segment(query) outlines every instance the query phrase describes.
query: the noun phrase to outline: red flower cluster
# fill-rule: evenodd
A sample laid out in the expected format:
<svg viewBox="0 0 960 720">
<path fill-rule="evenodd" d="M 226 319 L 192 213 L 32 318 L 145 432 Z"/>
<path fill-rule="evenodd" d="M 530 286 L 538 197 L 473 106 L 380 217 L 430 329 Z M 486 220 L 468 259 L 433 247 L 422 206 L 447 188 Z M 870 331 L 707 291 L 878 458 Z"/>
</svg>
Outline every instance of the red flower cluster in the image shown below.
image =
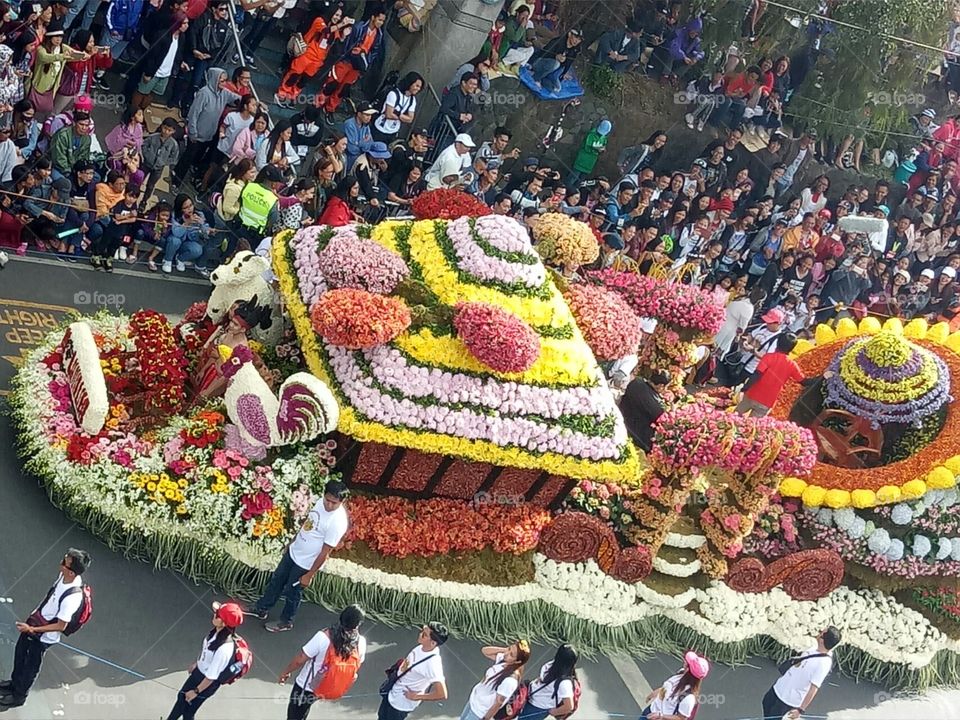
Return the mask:
<svg viewBox="0 0 960 720">
<path fill-rule="evenodd" d="M 456 307 L 454 323 L 458 336 L 475 358 L 495 371 L 503 373 L 518 373 L 529 369 L 537 360 L 540 350 L 539 337 L 522 319 L 493 304 L 459 302 Z"/>
<path fill-rule="evenodd" d="M 225 420 L 222 414 L 211 411 L 200 411 L 191 418 L 193 422 L 189 428 L 185 428 L 180 431 L 180 436 L 186 445 L 203 448 L 216 444 L 223 437 L 222 428 Z"/>
<path fill-rule="evenodd" d="M 158 411 L 165 414 L 172 414 L 180 411 L 184 403 L 187 360 L 175 341 L 173 332 L 165 316 L 154 310 L 140 310 L 130 317 L 130 333 L 135 343 L 141 381 L 146 389 L 145 406 L 146 411 Z"/>
<path fill-rule="evenodd" d="M 241 503 L 243 507 L 241 514 L 242 520 L 249 520 L 262 515 L 270 511 L 274 508 L 274 504 L 269 494 L 263 491 L 257 491 L 256 493 L 245 495 L 241 497 Z"/>
<path fill-rule="evenodd" d="M 94 436 L 88 436 L 81 434 L 76 434 L 72 435 L 69 441 L 66 452 L 68 460 L 72 463 L 83 465 L 88 465 L 96 458 L 90 451 L 91 447 L 98 444 L 102 437 L 106 437 L 105 433 L 102 432 Z"/>
<path fill-rule="evenodd" d="M 414 216 L 419 220 L 434 219 L 451 220 L 463 217 L 479 217 L 492 214 L 492 210 L 473 196 L 462 191 L 443 188 L 426 191 L 413 200 L 411 207 Z"/>
<path fill-rule="evenodd" d="M 415 501 L 394 497 L 357 497 L 350 500 L 349 508 L 351 527 L 346 540 L 364 542 L 374 550 L 384 555 L 398 557 L 414 555 L 425 557 L 453 552 L 478 551 L 488 546 L 500 553 L 520 554 L 536 547 L 542 529 L 551 521 L 549 512 L 526 505 L 487 504 L 471 506 L 458 501 L 437 498 Z"/>
<path fill-rule="evenodd" d="M 357 289 L 344 288 L 325 292 L 314 305 L 311 311 L 311 320 L 314 330 L 324 339 L 334 345 L 351 349 L 368 349 L 391 341 L 407 329 L 412 321 L 410 310 L 404 302 L 398 298 L 384 296 Z"/>
<path fill-rule="evenodd" d="M 641 320 L 631 309 L 622 297 L 600 286 L 577 284 L 571 284 L 564 294 L 566 300 L 589 346 L 598 360 L 616 360 L 637 352 L 642 336 Z"/>
</svg>

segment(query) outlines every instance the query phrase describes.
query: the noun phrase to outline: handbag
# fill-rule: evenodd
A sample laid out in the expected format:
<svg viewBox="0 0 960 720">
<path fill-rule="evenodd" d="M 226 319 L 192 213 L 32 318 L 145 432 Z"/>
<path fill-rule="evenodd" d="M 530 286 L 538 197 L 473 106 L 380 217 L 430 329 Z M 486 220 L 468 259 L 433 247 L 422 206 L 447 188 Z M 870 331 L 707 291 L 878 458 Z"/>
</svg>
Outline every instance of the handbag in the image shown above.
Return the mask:
<svg viewBox="0 0 960 720">
<path fill-rule="evenodd" d="M 287 53 L 294 58 L 301 56 L 306 52 L 307 46 L 302 34 L 298 32 L 291 35 L 287 44 Z"/>
<path fill-rule="evenodd" d="M 75 97 L 81 90 L 82 73 L 75 71 L 69 64 L 65 69 L 62 76 L 61 82 L 57 91 L 57 95 L 65 97 Z"/>
<path fill-rule="evenodd" d="M 813 654 L 791 657 L 779 664 L 777 668 L 780 675 L 784 675 L 792 668 L 797 666 L 807 659 L 822 657 L 829 657 L 829 653 L 817 653 Z"/>
<path fill-rule="evenodd" d="M 54 89 L 41 93 L 31 88 L 27 97 L 33 105 L 36 112 L 48 114 L 52 113 L 54 109 Z"/>
<path fill-rule="evenodd" d="M 392 665 L 384 671 L 386 675 L 386 679 L 381 685 L 379 689 L 379 694 L 384 697 L 388 695 L 398 680 L 407 674 L 416 666 L 434 657 L 434 655 L 430 655 L 412 664 L 404 671 L 400 673 L 400 668 L 404 660 L 403 658 L 399 659 Z"/>
</svg>

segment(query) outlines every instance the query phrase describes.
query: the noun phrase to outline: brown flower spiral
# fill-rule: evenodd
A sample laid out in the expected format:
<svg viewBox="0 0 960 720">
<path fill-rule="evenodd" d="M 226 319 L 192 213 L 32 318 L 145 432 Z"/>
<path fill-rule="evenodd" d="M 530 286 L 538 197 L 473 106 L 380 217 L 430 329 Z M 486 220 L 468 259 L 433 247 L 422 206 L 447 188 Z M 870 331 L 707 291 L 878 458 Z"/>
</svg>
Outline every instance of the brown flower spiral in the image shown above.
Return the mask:
<svg viewBox="0 0 960 720">
<path fill-rule="evenodd" d="M 620 552 L 613 566 L 609 572 L 612 576 L 624 582 L 635 583 L 648 576 L 652 570 L 652 560 L 649 550 L 642 546 L 633 546 L 624 549 Z"/>
<path fill-rule="evenodd" d="M 781 584 L 786 593 L 795 600 L 816 600 L 828 594 L 841 583 L 844 573 L 844 565 L 840 556 L 833 550 L 821 548 L 800 551 L 779 559 L 766 566 L 759 559 L 749 558 L 739 560 L 730 570 L 726 577 L 726 584 L 738 592 L 765 592 Z"/>
<path fill-rule="evenodd" d="M 794 600 L 815 600 L 825 596 L 841 584 L 844 574 L 844 564 L 842 558 L 832 549 L 819 548 L 800 552 L 795 554 L 806 556 L 797 563 L 792 572 L 782 580 L 783 590 Z"/>
<path fill-rule="evenodd" d="M 598 558 L 602 544 L 608 547 L 617 547 L 617 541 L 612 529 L 593 516 L 578 512 L 568 512 L 557 516 L 549 526 L 542 531 L 539 548 L 546 557 L 559 562 L 576 563 Z"/>
<path fill-rule="evenodd" d="M 761 592 L 768 588 L 764 587 L 766 568 L 762 561 L 756 558 L 743 558 L 734 563 L 730 568 L 725 580 L 727 585 L 738 592 L 751 593 Z"/>
</svg>

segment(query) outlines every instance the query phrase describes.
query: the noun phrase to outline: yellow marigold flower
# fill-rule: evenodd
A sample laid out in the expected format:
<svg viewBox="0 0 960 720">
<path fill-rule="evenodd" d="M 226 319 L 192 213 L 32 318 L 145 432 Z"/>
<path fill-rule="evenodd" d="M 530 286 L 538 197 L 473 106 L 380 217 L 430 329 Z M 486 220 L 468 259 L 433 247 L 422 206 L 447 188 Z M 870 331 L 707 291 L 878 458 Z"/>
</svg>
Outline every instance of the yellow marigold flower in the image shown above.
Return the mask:
<svg viewBox="0 0 960 720">
<path fill-rule="evenodd" d="M 834 508 L 840 508 L 849 507 L 851 500 L 851 496 L 849 492 L 841 489 L 829 489 L 824 496 L 824 504 L 829 507 Z"/>
<path fill-rule="evenodd" d="M 802 479 L 793 477 L 783 478 L 780 484 L 779 491 L 781 495 L 788 497 L 798 497 L 802 496 L 804 490 L 807 486 L 807 483 Z"/>
<path fill-rule="evenodd" d="M 901 490 L 902 496 L 906 499 L 914 499 L 922 497 L 927 492 L 927 484 L 921 479 L 915 479 L 909 481 L 902 486 Z"/>
<path fill-rule="evenodd" d="M 880 488 L 877 492 L 877 498 L 879 503 L 884 504 L 888 504 L 898 502 L 901 497 L 901 490 L 899 487 L 891 485 L 887 485 Z"/>
<path fill-rule="evenodd" d="M 944 465 L 952 472 L 956 475 L 960 474 L 960 455 L 956 455 L 944 461 Z"/>
<path fill-rule="evenodd" d="M 802 500 L 807 506 L 818 507 L 823 504 L 827 491 L 822 487 L 814 485 L 808 485 L 803 491 L 802 496 Z"/>
<path fill-rule="evenodd" d="M 926 478 L 926 483 L 929 488 L 934 489 L 945 489 L 953 487 L 956 483 L 956 479 L 955 475 L 948 467 L 942 466 L 938 466 L 929 473 Z"/>
<path fill-rule="evenodd" d="M 877 503 L 877 495 L 872 490 L 864 489 L 857 489 L 851 492 L 851 504 L 856 508 L 869 508 L 875 506 Z"/>
<path fill-rule="evenodd" d="M 147 483 L 147 490 L 152 493 L 156 491 L 157 487 L 156 483 L 151 481 Z"/>
</svg>

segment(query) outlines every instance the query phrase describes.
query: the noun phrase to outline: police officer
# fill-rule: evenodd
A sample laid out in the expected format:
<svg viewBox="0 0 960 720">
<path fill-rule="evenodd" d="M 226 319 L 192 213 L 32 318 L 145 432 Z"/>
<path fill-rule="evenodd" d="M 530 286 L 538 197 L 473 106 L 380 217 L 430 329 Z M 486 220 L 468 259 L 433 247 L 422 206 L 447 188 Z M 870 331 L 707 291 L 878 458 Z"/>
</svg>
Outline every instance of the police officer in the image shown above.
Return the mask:
<svg viewBox="0 0 960 720">
<path fill-rule="evenodd" d="M 246 240 L 251 248 L 255 248 L 264 236 L 270 234 L 269 230 L 276 225 L 279 216 L 278 199 L 278 192 L 284 183 L 283 175 L 277 166 L 268 164 L 261 169 L 255 180 L 244 187 L 240 196 L 240 209 L 232 224 L 234 230 L 240 239 Z M 230 238 L 225 256 L 230 257 L 236 249 L 237 238 Z"/>
</svg>

